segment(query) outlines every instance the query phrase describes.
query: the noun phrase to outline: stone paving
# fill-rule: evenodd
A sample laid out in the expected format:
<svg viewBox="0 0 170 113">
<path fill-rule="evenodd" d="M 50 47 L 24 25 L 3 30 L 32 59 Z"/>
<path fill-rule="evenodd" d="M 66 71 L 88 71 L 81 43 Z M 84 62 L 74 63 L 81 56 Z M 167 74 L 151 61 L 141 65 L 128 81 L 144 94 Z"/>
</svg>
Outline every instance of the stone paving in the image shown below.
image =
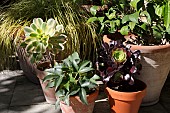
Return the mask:
<svg viewBox="0 0 170 113">
<path fill-rule="evenodd" d="M 6 71 L 0 72 L 0 113 L 61 113 L 61 111 L 55 109 L 54 105 L 48 104 L 45 100 L 42 90 L 40 86 L 32 83 L 24 76 L 21 70 L 13 71 L 8 71 L 4 70 Z M 160 96 L 160 100 L 157 104 L 147 107 L 140 107 L 139 113 L 170 113 L 170 77 L 168 77 L 168 78 Z M 93 113 L 110 113 L 109 106 L 105 95 L 104 92 L 100 92 L 97 100 L 95 105 Z"/>
</svg>

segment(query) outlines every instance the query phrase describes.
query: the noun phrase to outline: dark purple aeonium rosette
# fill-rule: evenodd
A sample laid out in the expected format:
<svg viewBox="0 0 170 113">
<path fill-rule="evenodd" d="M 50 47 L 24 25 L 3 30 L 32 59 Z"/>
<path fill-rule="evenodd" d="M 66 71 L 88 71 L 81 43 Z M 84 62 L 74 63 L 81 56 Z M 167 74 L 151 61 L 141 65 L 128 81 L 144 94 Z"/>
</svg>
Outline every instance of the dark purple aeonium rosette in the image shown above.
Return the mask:
<svg viewBox="0 0 170 113">
<path fill-rule="evenodd" d="M 140 69 L 141 71 L 140 56 L 140 52 L 139 50 L 133 51 L 130 50 L 130 46 L 128 45 L 123 45 L 122 41 L 116 40 L 117 41 L 112 40 L 109 44 L 107 43 L 102 43 L 102 47 L 98 49 L 98 59 L 97 66 L 101 76 L 104 82 L 111 84 L 114 89 L 121 89 L 124 87 L 129 87 L 129 86 L 134 84 L 134 76 L 139 74 Z"/>
</svg>

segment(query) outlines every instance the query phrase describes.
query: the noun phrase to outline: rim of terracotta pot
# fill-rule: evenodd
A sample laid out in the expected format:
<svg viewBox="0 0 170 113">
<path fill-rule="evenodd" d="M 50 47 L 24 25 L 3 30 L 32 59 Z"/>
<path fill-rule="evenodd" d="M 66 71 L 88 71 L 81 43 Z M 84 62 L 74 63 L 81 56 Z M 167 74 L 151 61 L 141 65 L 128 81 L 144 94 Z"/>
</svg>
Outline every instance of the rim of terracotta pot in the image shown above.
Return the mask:
<svg viewBox="0 0 170 113">
<path fill-rule="evenodd" d="M 147 46 L 133 45 L 128 44 L 131 46 L 131 50 L 134 51 L 135 50 L 139 50 L 143 53 L 149 53 L 162 52 L 169 51 L 170 49 L 170 44 L 165 45 L 161 45 Z"/>
<path fill-rule="evenodd" d="M 134 51 L 135 50 L 139 50 L 143 53 L 150 53 L 161 52 L 159 51 L 163 52 L 168 51 L 170 50 L 170 44 L 162 45 L 155 45 L 147 46 L 139 45 L 127 44 L 131 46 L 131 50 Z M 103 37 L 103 41 L 107 43 L 108 43 L 112 40 L 108 38 L 107 35 L 104 35 Z"/>
<path fill-rule="evenodd" d="M 147 85 L 146 87 L 146 85 L 143 81 L 137 80 L 140 81 L 143 86 L 142 90 L 141 90 L 134 92 L 122 92 L 114 90 L 108 87 L 106 87 L 106 90 L 105 90 L 107 94 L 111 96 L 112 97 L 114 97 L 114 99 L 121 100 L 132 101 L 137 99 L 138 98 L 143 98 L 145 96 L 146 92 Z M 125 95 L 127 96 L 124 96 Z"/>
<path fill-rule="evenodd" d="M 97 96 L 99 92 L 99 88 L 95 88 L 97 89 L 92 93 L 87 95 L 88 104 L 89 103 L 90 103 L 96 100 L 97 98 Z M 72 98 L 75 98 L 81 102 L 80 97 L 76 95 L 77 96 L 70 96 L 70 100 Z M 90 98 L 90 97 L 94 97 L 95 98 Z"/>
</svg>

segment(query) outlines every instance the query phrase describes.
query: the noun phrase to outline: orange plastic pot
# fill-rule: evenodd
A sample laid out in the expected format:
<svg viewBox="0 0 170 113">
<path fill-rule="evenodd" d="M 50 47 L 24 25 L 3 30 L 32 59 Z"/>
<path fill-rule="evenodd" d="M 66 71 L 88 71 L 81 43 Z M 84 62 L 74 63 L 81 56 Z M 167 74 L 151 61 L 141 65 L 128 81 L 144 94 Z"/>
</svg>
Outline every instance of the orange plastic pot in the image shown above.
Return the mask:
<svg viewBox="0 0 170 113">
<path fill-rule="evenodd" d="M 108 87 L 106 87 L 106 90 L 105 90 L 108 96 L 108 98 L 111 110 L 111 113 L 138 113 L 139 108 L 143 98 L 145 96 L 146 92 L 146 84 L 143 82 L 139 80 L 136 80 L 136 85 L 140 85 L 139 86 L 141 90 L 136 92 L 121 92 L 113 90 Z"/>
<path fill-rule="evenodd" d="M 88 105 L 85 104 L 81 102 L 80 98 L 78 97 L 80 96 L 71 96 L 70 99 L 70 106 L 68 106 L 62 103 L 60 103 L 60 108 L 61 106 L 62 113 L 93 113 L 93 112 L 95 101 L 96 100 L 98 96 L 99 90 L 96 90 L 95 92 L 89 95 L 87 95 L 87 97 Z"/>
</svg>

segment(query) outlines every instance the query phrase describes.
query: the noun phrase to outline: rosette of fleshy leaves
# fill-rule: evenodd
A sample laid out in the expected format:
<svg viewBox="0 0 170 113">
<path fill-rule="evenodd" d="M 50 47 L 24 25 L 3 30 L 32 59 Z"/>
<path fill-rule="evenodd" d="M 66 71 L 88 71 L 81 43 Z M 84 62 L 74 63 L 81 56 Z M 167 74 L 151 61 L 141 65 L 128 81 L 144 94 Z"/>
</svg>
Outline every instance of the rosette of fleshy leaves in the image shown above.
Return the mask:
<svg viewBox="0 0 170 113">
<path fill-rule="evenodd" d="M 118 88 L 119 88 L 119 86 L 127 84 L 129 85 L 133 85 L 134 83 L 134 76 L 138 74 L 141 69 L 140 58 L 140 51 L 138 50 L 132 52 L 129 45 L 126 46 L 122 44 L 122 42 L 118 40 L 114 41 L 112 39 L 109 44 L 107 43 L 102 43 L 102 47 L 98 50 L 98 59 L 97 66 L 101 76 L 102 77 L 104 82 L 108 82 L 112 83 L 112 85 Z"/>
<path fill-rule="evenodd" d="M 48 22 L 42 22 L 44 21 L 40 18 L 34 18 L 33 21 L 30 26 L 28 26 L 24 27 L 25 38 L 23 42 L 22 41 L 21 46 L 25 48 L 26 52 L 27 52 L 31 59 L 31 62 L 34 63 L 41 60 L 42 59 L 44 54 L 48 51 L 52 50 L 54 53 L 55 55 L 59 50 L 63 50 L 64 48 L 63 44 L 65 43 L 67 35 L 64 33 L 64 29 L 63 25 L 57 25 L 55 20 L 51 18 L 46 21 Z"/>
</svg>

